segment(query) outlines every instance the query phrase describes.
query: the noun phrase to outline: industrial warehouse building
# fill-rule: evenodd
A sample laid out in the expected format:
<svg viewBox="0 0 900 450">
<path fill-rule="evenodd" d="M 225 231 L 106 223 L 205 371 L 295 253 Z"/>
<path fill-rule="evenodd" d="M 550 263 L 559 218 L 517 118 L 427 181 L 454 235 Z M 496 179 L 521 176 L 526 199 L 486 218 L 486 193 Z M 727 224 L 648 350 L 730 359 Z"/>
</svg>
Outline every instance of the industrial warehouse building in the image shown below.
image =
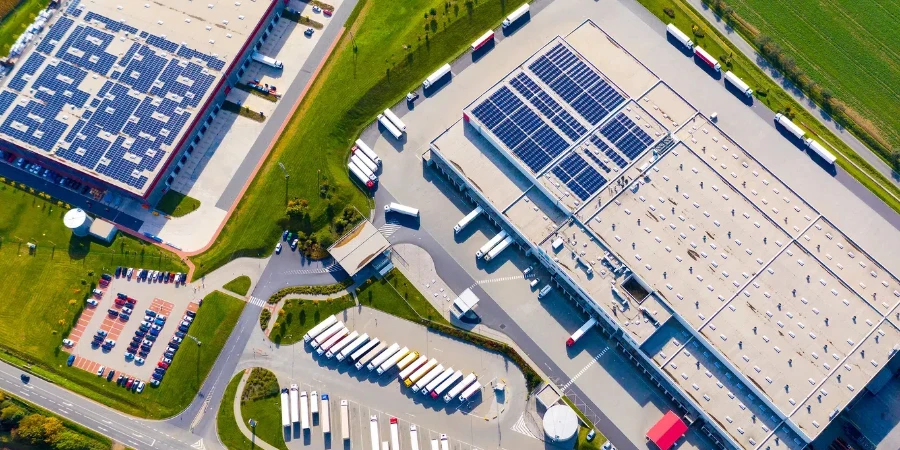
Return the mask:
<svg viewBox="0 0 900 450">
<path fill-rule="evenodd" d="M 900 344 L 900 281 L 863 250 L 590 20 L 566 36 L 554 39 L 464 109 L 460 120 L 432 141 L 425 159 L 458 186 L 553 274 L 554 283 L 604 326 L 633 360 L 682 407 L 681 416 L 703 428 L 721 447 L 748 449 L 802 449 L 817 438 L 839 413 L 852 407 L 866 389 L 876 390 L 899 369 L 895 354 Z"/>
<path fill-rule="evenodd" d="M 285 2 L 276 1 L 190 2 L 167 0 L 121 4 L 108 0 L 87 1 L 73 0 L 53 12 L 48 23 L 12 63 L 11 71 L 0 81 L 0 149 L 93 188 L 92 197 L 109 202 L 109 197 L 118 195 L 154 205 L 174 179 L 220 108 L 230 85 L 240 77 L 257 42 L 266 37 Z"/>
</svg>

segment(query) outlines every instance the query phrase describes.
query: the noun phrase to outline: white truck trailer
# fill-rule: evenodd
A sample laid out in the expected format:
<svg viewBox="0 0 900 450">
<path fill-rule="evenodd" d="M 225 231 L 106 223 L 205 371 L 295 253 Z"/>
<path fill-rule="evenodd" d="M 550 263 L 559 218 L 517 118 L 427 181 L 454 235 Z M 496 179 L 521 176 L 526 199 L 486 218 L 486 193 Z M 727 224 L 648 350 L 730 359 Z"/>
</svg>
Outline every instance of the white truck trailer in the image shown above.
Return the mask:
<svg viewBox="0 0 900 450">
<path fill-rule="evenodd" d="M 350 156 L 350 161 L 356 165 L 366 176 L 370 181 L 377 182 L 377 175 L 372 170 L 369 165 L 366 164 L 358 154 L 354 154 Z"/>
<path fill-rule="evenodd" d="M 356 150 L 364 153 L 367 157 L 378 165 L 381 166 L 382 163 L 381 160 L 375 152 L 366 144 L 360 139 L 357 139 L 355 142 Z"/>
<path fill-rule="evenodd" d="M 480 382 L 476 381 L 467 388 L 460 394 L 459 398 L 460 402 L 464 402 L 469 400 L 481 387 Z"/>
<path fill-rule="evenodd" d="M 511 236 L 507 236 L 504 240 L 494 247 L 486 254 L 484 256 L 484 261 L 490 261 L 511 245 L 516 240 Z"/>
<path fill-rule="evenodd" d="M 690 38 L 673 24 L 669 23 L 666 28 L 667 33 L 673 37 L 677 41 L 684 45 L 689 50 L 693 50 L 694 44 Z"/>
<path fill-rule="evenodd" d="M 430 444 L 431 442 L 431 450 L 440 450 L 439 447 L 439 443 L 438 439 L 431 439 Z"/>
<path fill-rule="evenodd" d="M 798 126 L 792 122 L 789 118 L 782 114 L 778 112 L 775 116 L 774 120 L 797 138 L 797 139 L 804 140 L 805 132 Z"/>
<path fill-rule="evenodd" d="M 289 394 L 290 409 L 291 423 L 299 423 L 299 388 L 297 384 L 291 384 Z"/>
<path fill-rule="evenodd" d="M 412 424 L 410 426 L 410 440 L 411 450 L 419 450 L 419 443 L 417 429 L 416 425 Z"/>
<path fill-rule="evenodd" d="M 288 389 L 282 389 L 280 394 L 281 406 L 281 411 L 282 421 L 283 427 L 291 427 L 290 407 L 290 403 L 289 398 Z"/>
<path fill-rule="evenodd" d="M 397 364 L 398 371 L 400 370 L 398 378 L 401 381 L 410 375 L 423 364 L 428 361 L 428 357 L 424 355 L 419 355 L 418 352 L 412 352 Z"/>
<path fill-rule="evenodd" d="M 304 336 L 304 343 L 308 342 L 316 337 L 337 322 L 337 319 L 335 315 L 331 315 L 323 320 L 318 324 L 308 331 Z"/>
<path fill-rule="evenodd" d="M 463 374 L 461 370 L 457 370 L 442 383 L 433 390 L 430 394 L 433 399 L 437 399 L 442 393 L 452 385 L 462 378 Z"/>
<path fill-rule="evenodd" d="M 317 355 L 322 355 L 342 339 L 343 339 L 349 334 L 349 330 L 345 327 L 341 327 L 343 328 L 336 333 L 316 349 Z"/>
<path fill-rule="evenodd" d="M 388 108 L 383 111 L 383 115 L 402 132 L 406 132 L 406 126 L 404 122 L 394 113 Z"/>
<path fill-rule="evenodd" d="M 326 435 L 331 433 L 330 426 L 330 402 L 329 395 L 324 392 L 321 396 L 320 421 L 319 422 L 322 428 L 323 434 Z"/>
<path fill-rule="evenodd" d="M 401 359 L 411 352 L 408 347 L 404 347 L 395 353 L 384 361 L 382 363 L 375 371 L 380 375 L 389 370 L 401 360 Z"/>
<path fill-rule="evenodd" d="M 411 382 L 410 386 L 413 390 L 413 392 L 418 392 L 418 390 L 422 388 L 439 375 L 444 372 L 444 365 L 438 364 L 430 369 L 425 370 L 423 374 L 415 373 L 407 380 Z M 424 368 L 428 366 L 427 365 L 422 367 Z"/>
<path fill-rule="evenodd" d="M 402 132 L 388 119 L 382 114 L 377 115 L 377 119 L 382 126 L 392 135 L 399 140 L 402 136 Z"/>
<path fill-rule="evenodd" d="M 354 363 L 378 345 L 381 341 L 377 338 L 374 338 L 355 351 L 350 355 L 349 360 L 352 363 Z"/>
<path fill-rule="evenodd" d="M 338 321 L 334 323 L 324 331 L 320 333 L 314 338 L 310 342 L 311 348 L 316 348 L 336 334 L 339 331 L 344 328 L 343 322 Z"/>
<path fill-rule="evenodd" d="M 381 353 L 385 350 L 386 346 L 384 343 L 378 343 L 372 350 L 368 352 L 356 362 L 355 366 L 357 369 L 361 369 L 364 367 Z"/>
<path fill-rule="evenodd" d="M 311 417 L 313 417 L 319 413 L 319 400 L 318 396 L 317 391 L 311 391 L 309 396 L 310 402 L 310 409 Z"/>
<path fill-rule="evenodd" d="M 342 439 L 346 441 L 350 439 L 349 408 L 349 404 L 347 400 L 341 400 L 340 407 L 341 427 Z"/>
<path fill-rule="evenodd" d="M 432 391 L 434 390 L 454 373 L 454 369 L 451 367 L 446 369 L 441 373 L 437 375 L 434 379 L 427 383 L 424 388 L 418 389 L 417 388 L 418 383 L 412 387 L 414 392 L 421 390 L 424 395 L 428 395 Z"/>
<path fill-rule="evenodd" d="M 300 394 L 300 414 L 301 430 L 309 430 L 309 411 L 308 396 L 306 391 L 302 391 Z"/>
<path fill-rule="evenodd" d="M 441 434 L 440 437 L 440 442 L 441 450 L 449 450 L 449 442 L 446 434 Z"/>
<path fill-rule="evenodd" d="M 752 97 L 753 90 L 741 79 L 731 71 L 727 71 L 724 75 L 725 80 L 732 84 L 734 87 L 748 97 Z"/>
<path fill-rule="evenodd" d="M 400 450 L 399 433 L 399 429 L 398 419 L 395 417 L 390 417 L 390 426 L 391 448 L 393 450 Z"/>
<path fill-rule="evenodd" d="M 411 387 L 423 377 L 431 371 L 434 370 L 438 363 L 436 359 L 432 358 L 425 364 L 418 369 L 411 375 L 403 381 L 403 382 L 406 387 Z M 444 367 L 440 366 L 442 371 Z"/>
<path fill-rule="evenodd" d="M 526 3 L 521 6 L 508 15 L 502 22 L 502 27 L 507 28 L 511 26 L 524 16 L 529 13 L 530 9 L 529 5 L 530 4 Z"/>
<path fill-rule="evenodd" d="M 283 69 L 283 62 L 279 60 L 266 56 L 258 52 L 254 51 L 251 57 L 253 60 L 262 64 L 278 69 Z"/>
<path fill-rule="evenodd" d="M 362 152 L 357 151 L 352 154 L 353 157 L 358 158 L 358 161 L 361 161 L 366 168 L 374 174 L 378 170 L 378 166 L 375 162 L 370 159 Z"/>
<path fill-rule="evenodd" d="M 455 398 L 461 394 L 466 388 L 477 380 L 477 376 L 473 373 L 471 373 L 458 383 L 452 388 L 448 392 L 444 397 L 445 403 L 448 403 Z"/>
<path fill-rule="evenodd" d="M 355 176 L 359 182 L 366 186 L 370 191 L 376 184 L 351 160 L 348 164 L 348 168 L 349 172 Z"/>
<path fill-rule="evenodd" d="M 474 221 L 483 211 L 482 207 L 478 206 L 458 222 L 454 227 L 454 233 L 457 234 L 468 225 Z"/>
<path fill-rule="evenodd" d="M 368 334 L 364 333 L 356 338 L 346 346 L 338 353 L 336 357 L 337 361 L 343 361 L 346 357 L 351 355 L 355 351 L 363 345 L 369 338 Z"/>
<path fill-rule="evenodd" d="M 808 137 L 805 142 L 807 147 L 814 151 L 818 155 L 829 164 L 833 165 L 836 161 L 836 157 L 822 145 L 816 141 Z"/>
<path fill-rule="evenodd" d="M 392 212 L 403 214 L 414 217 L 419 217 L 419 210 L 416 208 L 400 204 L 395 202 L 388 203 L 390 204 L 384 206 L 385 213 Z"/>
<path fill-rule="evenodd" d="M 500 232 L 486 243 L 478 250 L 476 254 L 476 258 L 481 258 L 494 247 L 506 238 L 508 235 L 506 231 L 501 230 Z"/>
<path fill-rule="evenodd" d="M 439 68 L 425 79 L 423 82 L 423 88 L 428 89 L 444 77 L 451 73 L 451 67 L 449 64 L 445 64 Z"/>
<path fill-rule="evenodd" d="M 366 365 L 367 369 L 370 371 L 375 370 L 376 368 L 381 366 L 381 364 L 400 350 L 400 347 L 398 343 L 394 343 Z"/>
<path fill-rule="evenodd" d="M 326 358 L 330 359 L 338 354 L 351 343 L 355 341 L 359 336 L 359 334 L 356 330 L 351 333 L 343 338 L 334 345 L 328 349 L 325 353 Z"/>
<path fill-rule="evenodd" d="M 370 429 L 371 449 L 376 450 L 381 448 L 379 431 L 377 415 L 370 415 Z"/>
<path fill-rule="evenodd" d="M 566 344 L 567 347 L 571 347 L 592 328 L 597 324 L 597 320 L 593 317 L 586 322 L 567 339 Z"/>
</svg>

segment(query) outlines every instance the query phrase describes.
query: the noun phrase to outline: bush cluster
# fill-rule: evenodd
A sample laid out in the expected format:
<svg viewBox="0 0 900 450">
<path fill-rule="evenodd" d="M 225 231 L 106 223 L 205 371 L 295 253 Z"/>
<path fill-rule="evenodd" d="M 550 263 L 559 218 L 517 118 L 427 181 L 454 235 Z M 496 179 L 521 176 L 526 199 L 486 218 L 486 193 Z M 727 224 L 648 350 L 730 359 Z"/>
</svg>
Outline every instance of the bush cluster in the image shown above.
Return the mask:
<svg viewBox="0 0 900 450">
<path fill-rule="evenodd" d="M 280 391 L 278 381 L 274 373 L 268 370 L 260 368 L 254 368 L 248 378 L 241 396 L 241 402 L 254 401 L 271 397 L 278 395 Z"/>
<path fill-rule="evenodd" d="M 263 309 L 260 315 L 259 320 L 260 326 L 263 331 L 267 329 L 269 322 L 271 318 L 271 311 L 267 309 Z"/>
<path fill-rule="evenodd" d="M 350 277 L 348 279 L 336 284 L 317 286 L 298 286 L 283 288 L 271 296 L 268 300 L 268 304 L 276 304 L 286 296 L 290 294 L 305 295 L 330 295 L 341 291 L 352 285 L 353 281 Z"/>
<path fill-rule="evenodd" d="M 15 442 L 29 446 L 59 450 L 107 450 L 108 446 L 77 431 L 67 427 L 60 418 L 53 416 L 47 416 L 33 411 L 25 404 L 6 397 L 0 391 L 0 430 L 9 431 Z"/>
</svg>

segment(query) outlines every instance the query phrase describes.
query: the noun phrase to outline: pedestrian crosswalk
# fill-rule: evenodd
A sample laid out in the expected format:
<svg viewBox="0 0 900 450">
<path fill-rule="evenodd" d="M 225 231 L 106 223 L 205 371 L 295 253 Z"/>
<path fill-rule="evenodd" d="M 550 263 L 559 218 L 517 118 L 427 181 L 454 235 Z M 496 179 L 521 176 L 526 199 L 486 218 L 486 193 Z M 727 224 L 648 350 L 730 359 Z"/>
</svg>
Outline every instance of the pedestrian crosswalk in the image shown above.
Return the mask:
<svg viewBox="0 0 900 450">
<path fill-rule="evenodd" d="M 390 238 L 396 231 L 402 227 L 401 225 L 394 223 L 387 223 L 378 228 L 380 233 L 386 238 Z"/>
<path fill-rule="evenodd" d="M 247 302 L 250 304 L 258 307 L 262 307 L 265 306 L 266 302 L 265 300 L 252 296 L 251 296 L 249 301 Z"/>
<path fill-rule="evenodd" d="M 515 424 L 511 428 L 511 430 L 519 433 L 534 439 L 539 439 L 529 428 L 526 422 L 524 412 Z"/>
<path fill-rule="evenodd" d="M 470 289 L 478 285 L 490 284 L 491 283 L 510 281 L 524 279 L 524 275 L 519 275 L 515 276 L 512 276 L 496 278 L 481 280 L 476 281 L 476 283 L 471 286 L 470 285 Z"/>
<path fill-rule="evenodd" d="M 292 275 L 314 274 L 323 273 L 331 273 L 340 270 L 340 266 L 335 263 L 328 266 L 314 268 L 304 269 L 300 269 L 292 270 L 284 272 L 285 274 Z"/>
<path fill-rule="evenodd" d="M 571 385 L 575 383 L 577 379 L 581 376 L 595 364 L 609 349 L 608 345 L 602 350 L 585 366 L 560 389 L 565 392 Z"/>
</svg>

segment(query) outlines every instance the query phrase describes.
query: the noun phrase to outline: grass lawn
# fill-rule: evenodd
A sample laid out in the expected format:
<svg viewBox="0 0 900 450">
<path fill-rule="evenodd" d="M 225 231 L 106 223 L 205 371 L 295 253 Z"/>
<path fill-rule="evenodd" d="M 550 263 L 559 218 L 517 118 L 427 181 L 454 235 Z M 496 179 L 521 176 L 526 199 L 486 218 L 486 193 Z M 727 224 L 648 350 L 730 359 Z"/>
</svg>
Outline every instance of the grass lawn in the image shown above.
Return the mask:
<svg viewBox="0 0 900 450">
<path fill-rule="evenodd" d="M 888 143 L 889 147 L 900 148 L 900 114 L 892 113 L 898 111 L 898 99 L 900 95 L 900 36 L 895 32 L 900 26 L 900 4 L 895 0 L 836 0 L 825 2 L 813 0 L 728 0 L 728 4 L 743 18 L 762 33 L 771 37 L 794 58 L 801 69 L 821 86 L 859 112 L 861 116 L 872 123 Z"/>
<path fill-rule="evenodd" d="M 290 299 L 286 300 L 273 326 L 269 338 L 277 344 L 288 345 L 302 340 L 304 334 L 327 316 L 338 313 L 348 308 L 355 306 L 355 302 L 351 296 L 347 295 L 336 299 L 324 300 L 306 300 Z"/>
<path fill-rule="evenodd" d="M 165 214 L 174 217 L 182 217 L 194 211 L 200 206 L 201 202 L 198 200 L 186 195 L 173 190 L 168 190 L 163 196 L 157 204 L 156 209 Z"/>
<path fill-rule="evenodd" d="M 709 24 L 702 16 L 683 0 L 637 0 L 664 23 L 673 23 L 689 34 L 696 44 L 701 46 L 723 63 L 723 71 L 730 70 L 747 82 L 755 91 L 756 100 L 774 111 L 784 111 L 788 109 L 795 115 L 793 121 L 808 132 L 815 139 L 826 142 L 841 152 L 836 155 L 838 165 L 893 209 L 900 213 L 900 202 L 889 195 L 888 191 L 900 198 L 900 188 L 887 179 L 833 134 L 821 123 L 798 104 L 795 100 L 742 53 L 732 46 L 730 42 Z M 702 38 L 691 32 L 693 25 L 697 25 L 704 34 Z M 663 12 L 665 8 L 672 8 L 676 17 L 671 18 Z M 873 177 L 878 183 L 873 182 L 867 175 Z M 852 165 L 851 161 L 863 170 L 858 169 Z"/>
<path fill-rule="evenodd" d="M 7 56 L 12 45 L 34 20 L 40 12 L 49 5 L 49 0 L 0 0 L 0 55 Z"/>
<path fill-rule="evenodd" d="M 217 433 L 222 443 L 230 450 L 245 450 L 258 448 L 242 434 L 237 425 L 233 407 L 233 400 L 237 394 L 237 390 L 240 380 L 243 376 L 243 372 L 239 372 L 232 379 L 225 390 L 223 399 L 216 417 L 217 423 Z"/>
<path fill-rule="evenodd" d="M 345 33 L 295 115 L 290 121 L 268 159 L 236 208 L 234 213 L 210 250 L 193 258 L 201 276 L 235 258 L 245 256 L 260 257 L 271 253 L 282 230 L 289 227 L 318 236 L 320 242 L 328 244 L 336 238 L 329 225 L 348 204 L 363 212 L 370 209 L 369 200 L 348 176 L 345 161 L 352 143 L 380 111 L 396 102 L 437 67 L 468 49 L 468 44 L 487 29 L 497 26 L 504 16 L 526 0 L 484 0 L 474 3 L 471 13 L 460 3 L 445 9 L 445 2 L 438 0 L 364 0 L 359 3 L 347 23 L 350 33 Z M 285 214 L 286 200 L 296 197 L 309 200 L 309 219 L 297 224 L 288 224 Z M 287 182 L 278 164 L 283 163 L 290 176 Z M 328 186 L 321 195 L 323 182 Z M 434 7 L 436 16 L 428 14 Z"/>
<path fill-rule="evenodd" d="M 421 317 L 446 325 L 451 325 L 398 269 L 394 269 L 381 280 L 373 278 L 367 281 L 357 292 L 357 297 L 362 304 L 417 323 Z"/>
<path fill-rule="evenodd" d="M 254 368 L 249 378 L 242 394 L 241 409 L 242 420 L 247 421 L 252 418 L 258 423 L 254 431 L 257 438 L 280 449 L 286 450 L 287 448 L 284 442 L 281 415 L 280 390 L 274 374 L 266 369 Z"/>
<path fill-rule="evenodd" d="M 577 439 L 574 446 L 574 450 L 599 450 L 601 447 L 607 440 L 600 432 L 596 432 L 596 434 L 592 441 L 587 441 L 586 437 L 591 428 L 581 426 L 579 430 Z"/>
<path fill-rule="evenodd" d="M 229 291 L 241 296 L 245 296 L 249 290 L 251 284 L 251 280 L 248 276 L 242 275 L 232 280 L 223 286 L 223 288 Z"/>
<path fill-rule="evenodd" d="M 112 446 L 112 442 L 109 438 L 48 411 L 9 393 L 4 391 L 0 391 L 0 410 L 10 407 L 14 407 L 21 411 L 24 415 L 39 414 L 45 417 L 52 417 L 58 419 L 62 422 L 64 429 L 79 434 L 83 440 L 81 450 L 91 450 L 110 449 Z M 20 449 L 40 449 L 53 448 L 48 445 L 40 445 L 34 446 L 22 444 L 13 440 L 9 430 L 5 429 L 0 430 L 0 448 L 17 450 Z"/>
</svg>

